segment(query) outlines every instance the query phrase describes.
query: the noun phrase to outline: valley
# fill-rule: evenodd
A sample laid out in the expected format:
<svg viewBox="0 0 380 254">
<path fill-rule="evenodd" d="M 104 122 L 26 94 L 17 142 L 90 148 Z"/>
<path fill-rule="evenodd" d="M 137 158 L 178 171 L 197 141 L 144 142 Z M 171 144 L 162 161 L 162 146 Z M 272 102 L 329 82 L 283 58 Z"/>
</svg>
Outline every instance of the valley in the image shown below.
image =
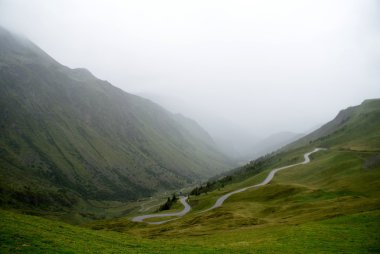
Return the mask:
<svg viewBox="0 0 380 254">
<path fill-rule="evenodd" d="M 222 189 L 198 196 L 190 196 L 189 204 L 193 207 L 188 214 L 180 219 L 157 225 L 152 225 L 131 221 L 131 217 L 92 222 L 78 227 L 55 221 L 6 211 L 2 211 L 1 241 L 6 244 L 2 246 L 5 253 L 17 250 L 59 250 L 63 252 L 73 250 L 77 253 L 95 252 L 100 251 L 106 253 L 127 251 L 131 253 L 147 252 L 188 253 L 238 253 L 257 252 L 270 253 L 274 252 L 301 253 L 311 248 L 316 252 L 377 252 L 379 239 L 378 232 L 379 226 L 379 176 L 378 165 L 368 170 L 362 168 L 364 162 L 370 158 L 374 153 L 351 151 L 342 151 L 333 148 L 313 154 L 310 163 L 300 165 L 278 172 L 270 183 L 257 189 L 250 189 L 232 196 L 224 202 L 222 206 L 210 211 L 202 212 L 213 205 L 219 197 L 239 188 L 262 182 L 268 175 L 271 170 L 267 170 L 242 182 L 231 184 Z"/>
<path fill-rule="evenodd" d="M 144 42 L 144 31 L 136 25 L 137 36 L 116 48 L 107 47 L 108 33 L 123 33 L 122 26 L 106 25 L 107 33 L 91 37 L 91 44 L 82 44 L 74 40 L 85 37 L 80 30 L 77 38 L 66 39 L 65 49 L 49 51 L 55 44 L 43 43 L 45 51 L 29 39 L 0 26 L 0 253 L 314 253 L 380 253 L 380 94 L 366 92 L 378 89 L 374 73 L 369 79 L 354 80 L 357 74 L 351 65 L 340 68 L 341 61 L 365 66 L 340 56 L 353 45 L 330 44 L 331 31 L 338 28 L 332 26 L 328 32 L 328 56 L 337 54 L 335 61 L 323 62 L 324 57 L 314 45 L 308 52 L 319 52 L 313 59 L 301 51 L 296 58 L 293 53 L 299 46 L 292 41 L 295 35 L 302 34 L 302 42 L 317 38 L 298 32 L 281 43 L 290 45 L 279 51 L 274 47 L 284 46 L 274 39 L 263 44 L 272 48 L 264 53 L 259 50 L 245 62 L 234 57 L 244 57 L 254 40 L 248 40 L 248 44 L 233 43 L 242 26 L 227 38 L 212 37 L 213 28 L 204 30 L 201 37 L 210 39 L 208 47 L 198 41 L 173 39 L 187 35 L 182 23 L 154 21 L 154 33 Z M 101 57 L 91 65 L 99 77 L 113 72 L 115 85 L 96 76 L 84 68 L 69 67 L 102 51 Z M 127 92 L 126 87 L 134 87 L 137 95 L 147 87 L 158 91 L 158 97 L 148 91 L 152 100 Z M 52 52 L 59 59 L 78 58 L 66 67 L 46 52 Z M 202 28 L 214 22 L 213 16 L 208 15 L 201 20 Z M 169 23 L 178 29 L 169 34 L 159 29 Z M 293 54 L 272 61 L 270 56 L 289 51 Z M 140 55 L 125 51 L 129 48 L 144 47 Z M 179 54 L 173 48 L 177 42 L 187 49 Z M 137 24 L 144 26 L 154 10 Z M 161 91 L 173 99 L 158 98 Z M 315 62 L 318 66 L 304 66 L 305 61 Z M 161 37 L 166 38 L 162 44 L 152 42 Z M 82 50 L 93 45 L 98 45 L 94 51 Z M 185 13 L 180 12 L 172 16 L 178 19 Z M 132 5 L 121 12 L 123 18 Z M 333 74 L 329 63 L 336 64 Z M 334 75 L 342 75 L 339 84 Z M 234 45 L 229 50 L 223 43 Z M 338 50 L 330 50 L 334 45 L 339 45 Z M 193 119 L 183 112 L 198 116 Z M 69 53 L 81 48 L 80 53 Z M 144 13 L 146 6 L 136 14 Z"/>
</svg>

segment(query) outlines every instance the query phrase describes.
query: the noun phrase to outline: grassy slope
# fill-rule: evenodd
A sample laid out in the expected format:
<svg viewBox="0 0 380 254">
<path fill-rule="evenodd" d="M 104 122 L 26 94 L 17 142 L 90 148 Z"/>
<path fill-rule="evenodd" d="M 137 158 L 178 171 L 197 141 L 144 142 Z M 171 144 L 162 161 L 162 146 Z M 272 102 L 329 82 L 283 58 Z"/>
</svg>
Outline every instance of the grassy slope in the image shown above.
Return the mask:
<svg viewBox="0 0 380 254">
<path fill-rule="evenodd" d="M 264 172 L 241 183 L 235 183 L 219 191 L 191 199 L 194 209 L 190 214 L 181 219 L 160 226 L 132 223 L 126 218 L 94 222 L 84 228 L 69 226 L 65 224 L 40 218 L 1 211 L 1 240 L 3 252 L 13 252 L 17 247 L 20 252 L 47 252 L 80 253 L 84 252 L 143 253 L 245 253 L 249 252 L 272 253 L 303 253 L 307 252 L 320 253 L 342 252 L 347 253 L 379 252 L 380 206 L 380 165 L 365 169 L 364 164 L 374 153 L 351 151 L 340 151 L 337 147 L 314 155 L 311 163 L 280 172 L 268 186 L 238 194 L 228 199 L 221 208 L 202 214 L 195 213 L 212 202 L 220 194 L 235 188 L 260 181 L 268 171 Z"/>
<path fill-rule="evenodd" d="M 363 164 L 372 154 L 364 154 L 350 151 L 328 150 L 315 155 L 312 164 L 299 166 L 280 172 L 269 185 L 256 189 L 252 189 L 242 193 L 235 195 L 228 199 L 222 207 L 204 214 L 198 214 L 197 212 L 212 205 L 217 197 L 232 190 L 259 182 L 268 174 L 269 169 L 243 182 L 230 185 L 221 190 L 197 197 L 191 197 L 190 201 L 192 205 L 193 213 L 180 220 L 166 227 L 175 229 L 167 231 L 175 233 L 180 227 L 192 234 L 198 231 L 202 234 L 218 228 L 231 228 L 241 225 L 261 224 L 265 225 L 274 224 L 295 224 L 313 220 L 317 220 L 380 208 L 380 165 L 370 169 L 363 168 Z M 119 227 L 125 223 L 125 228 L 132 227 L 126 219 L 119 219 Z M 107 227 L 107 220 L 103 226 Z"/>
<path fill-rule="evenodd" d="M 96 252 L 109 253 L 238 253 L 256 252 L 267 253 L 304 253 L 305 251 L 320 252 L 366 253 L 379 251 L 379 238 L 378 231 L 380 227 L 379 196 L 379 166 L 369 169 L 363 169 L 363 163 L 371 154 L 348 151 L 331 150 L 315 155 L 311 164 L 298 167 L 281 172 L 270 185 L 233 196 L 219 209 L 202 215 L 194 213 L 202 206 L 195 205 L 193 213 L 182 219 L 160 226 L 130 223 L 126 218 L 122 219 L 91 224 L 89 228 L 98 229 L 104 228 L 115 232 L 86 229 L 40 218 L 1 211 L 1 250 L 5 253 L 23 252 L 88 253 Z M 260 181 L 266 172 L 249 179 L 244 183 L 237 183 L 227 188 L 233 189 Z M 199 200 L 206 199 L 217 194 L 202 195 Z M 193 205 L 197 201 L 192 197 Z M 221 194 L 227 190 L 220 190 Z"/>
<path fill-rule="evenodd" d="M 379 211 L 368 212 L 296 225 L 280 225 L 251 228 L 242 228 L 228 231 L 224 230 L 200 237 L 184 236 L 180 232 L 175 236 L 147 239 L 134 236 L 129 233 L 124 233 L 86 229 L 36 217 L 0 211 L 0 249 L 1 253 L 255 253 L 332 253 L 336 252 L 343 253 L 376 253 L 380 251 L 379 243 L 380 215 Z"/>
<path fill-rule="evenodd" d="M 379 128 L 380 124 L 380 99 L 369 99 L 371 100 L 366 100 L 360 105 L 354 107 L 350 107 L 344 110 L 340 111 L 338 115 L 331 121 L 327 123 L 317 130 L 294 142 L 286 146 L 282 151 L 307 146 L 310 144 L 317 144 L 326 147 L 335 146 L 339 144 L 342 148 L 344 147 L 356 150 L 375 150 L 379 151 L 380 147 L 380 132 Z"/>
<path fill-rule="evenodd" d="M 143 240 L 130 234 L 122 234 L 117 232 L 97 231 L 86 229 L 65 224 L 60 222 L 52 221 L 37 217 L 13 213 L 4 211 L 0 211 L 0 244 L 0 252 L 3 253 L 158 253 L 162 252 L 183 253 L 212 253 L 213 247 L 209 248 L 210 252 L 205 247 L 194 244 L 188 245 L 174 244 L 174 241 L 167 240 L 164 246 L 161 241 L 149 240 Z"/>
</svg>

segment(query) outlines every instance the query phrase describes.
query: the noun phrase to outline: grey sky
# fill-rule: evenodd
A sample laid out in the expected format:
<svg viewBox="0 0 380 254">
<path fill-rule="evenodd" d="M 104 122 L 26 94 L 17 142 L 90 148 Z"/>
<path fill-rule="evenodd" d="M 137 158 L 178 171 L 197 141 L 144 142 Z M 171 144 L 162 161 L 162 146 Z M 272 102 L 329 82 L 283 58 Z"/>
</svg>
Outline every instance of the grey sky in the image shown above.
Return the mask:
<svg viewBox="0 0 380 254">
<path fill-rule="evenodd" d="M 85 67 L 98 77 L 107 80 L 128 92 L 145 95 L 161 102 L 172 111 L 179 111 L 199 121 L 211 131 L 216 129 L 223 121 L 253 136 L 262 136 L 281 131 L 303 132 L 334 117 L 338 110 L 356 104 L 367 98 L 380 97 L 380 1 L 364 0 L 273 1 L 269 0 L 255 1 L 191 1 L 139 0 L 133 1 L 59 0 L 0 0 L 0 24 L 14 31 L 24 34 L 61 63 L 73 68 Z"/>
</svg>

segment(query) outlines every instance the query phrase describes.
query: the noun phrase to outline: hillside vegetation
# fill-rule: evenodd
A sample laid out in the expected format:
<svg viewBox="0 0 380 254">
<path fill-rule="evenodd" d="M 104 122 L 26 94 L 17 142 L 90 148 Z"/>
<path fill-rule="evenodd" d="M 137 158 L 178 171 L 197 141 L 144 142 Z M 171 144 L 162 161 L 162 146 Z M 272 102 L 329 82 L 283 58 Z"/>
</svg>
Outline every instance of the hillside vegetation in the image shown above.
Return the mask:
<svg viewBox="0 0 380 254">
<path fill-rule="evenodd" d="M 315 131 L 296 141 L 286 146 L 283 150 L 288 150 L 312 144 L 317 144 L 328 147 L 333 146 L 338 146 L 342 149 L 346 149 L 366 151 L 379 151 L 380 145 L 380 135 L 379 131 L 380 121 L 380 100 L 378 99 L 365 100 L 361 105 L 348 108 L 339 112 L 339 113 L 334 119 Z"/>
<path fill-rule="evenodd" d="M 71 69 L 61 65 L 28 40 L 12 34 L 0 27 L 0 203 L 2 207 L 11 207 L 21 209 L 49 209 L 59 211 L 80 205 L 82 200 L 107 200 L 126 201 L 148 196 L 163 190 L 174 189 L 211 176 L 230 167 L 229 161 L 217 151 L 210 137 L 197 123 L 182 116 L 174 115 L 148 100 L 127 93 L 102 80 L 98 79 L 85 69 Z"/>
<path fill-rule="evenodd" d="M 147 238 L 134 235 L 130 233 L 119 233 L 115 227 L 113 231 L 87 229 L 37 217 L 0 211 L 0 253 L 7 253 L 306 253 L 377 253 L 380 249 L 378 243 L 380 241 L 378 233 L 380 217 L 380 213 L 376 211 L 359 214 L 338 217 L 315 222 L 310 222 L 297 225 L 281 225 L 251 228 L 247 227 L 241 229 L 216 231 L 212 234 L 202 235 L 197 237 L 184 235 L 179 231 L 176 236 L 165 237 L 165 230 L 161 231 L 162 237 Z"/>
</svg>

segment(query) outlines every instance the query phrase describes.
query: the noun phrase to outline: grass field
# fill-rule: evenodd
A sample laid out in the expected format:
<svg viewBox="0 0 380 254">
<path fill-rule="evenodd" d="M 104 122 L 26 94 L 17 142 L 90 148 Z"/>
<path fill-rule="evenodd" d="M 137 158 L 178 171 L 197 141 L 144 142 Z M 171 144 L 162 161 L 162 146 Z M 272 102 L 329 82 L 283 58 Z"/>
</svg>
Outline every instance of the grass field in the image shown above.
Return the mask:
<svg viewBox="0 0 380 254">
<path fill-rule="evenodd" d="M 366 212 L 295 225 L 269 225 L 264 227 L 244 228 L 225 231 L 221 229 L 209 234 L 200 236 L 182 235 L 180 231 L 176 236 L 157 236 L 150 239 L 138 237 L 128 233 L 124 233 L 87 229 L 37 217 L 1 211 L 0 246 L 1 253 L 306 253 L 378 253 L 380 249 L 379 245 L 380 237 L 378 233 L 380 228 L 380 210 Z"/>
<path fill-rule="evenodd" d="M 216 191 L 189 198 L 193 208 L 191 212 L 183 218 L 161 225 L 149 225 L 142 223 L 133 223 L 126 217 L 117 219 L 97 221 L 81 226 L 73 226 L 60 222 L 1 210 L 1 253 L 169 253 L 333 253 L 380 253 L 380 165 L 373 165 L 367 168 L 366 164 L 376 153 L 331 149 L 313 155 L 311 164 L 297 166 L 280 172 L 269 185 L 234 195 L 221 207 L 205 213 L 198 212 L 208 207 L 222 194 L 240 187 L 260 182 L 267 175 L 269 169 L 240 183 L 234 183 Z M 172 209 L 180 209 L 177 203 Z"/>
</svg>

